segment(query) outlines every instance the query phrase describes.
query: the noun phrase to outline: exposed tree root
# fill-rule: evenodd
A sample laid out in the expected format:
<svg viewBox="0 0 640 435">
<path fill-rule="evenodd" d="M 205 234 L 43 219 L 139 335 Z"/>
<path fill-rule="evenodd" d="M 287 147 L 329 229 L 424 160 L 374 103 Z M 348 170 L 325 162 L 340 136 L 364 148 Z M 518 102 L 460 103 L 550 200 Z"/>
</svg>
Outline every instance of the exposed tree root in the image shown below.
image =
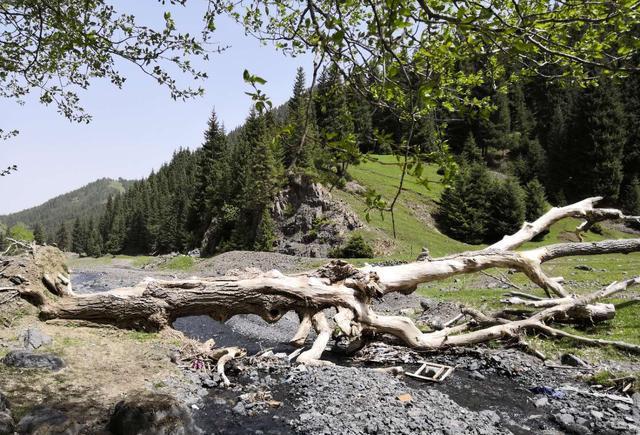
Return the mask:
<svg viewBox="0 0 640 435">
<path fill-rule="evenodd" d="M 237 314 L 257 314 L 268 322 L 275 322 L 290 310 L 299 314 L 300 327 L 290 342 L 297 346 L 304 346 L 312 326 L 318 334 L 310 349 L 301 353 L 297 362 L 313 364 L 319 361 L 334 329 L 348 339 L 357 339 L 365 333 L 388 333 L 400 338 L 407 346 L 423 350 L 436 350 L 506 338 L 520 339 L 520 335 L 531 330 L 599 345 L 611 344 L 625 350 L 638 351 L 638 346 L 603 340 L 586 340 L 551 328 L 548 324 L 555 322 L 593 323 L 613 318 L 616 306 L 597 302 L 640 282 L 640 277 L 616 283 L 583 297 L 572 296 L 562 285 L 563 279 L 546 276 L 541 266 L 544 262 L 564 256 L 640 252 L 640 239 L 610 240 L 588 243 L 562 243 L 524 251 L 515 250 L 562 218 L 575 217 L 586 220 L 575 231 L 583 231 L 596 222 L 607 219 L 628 219 L 619 210 L 594 208 L 600 198 L 590 198 L 572 205 L 553 209 L 534 222 L 524 224 L 521 230 L 482 250 L 393 266 L 368 266 L 357 268 L 343 261 L 334 261 L 313 272 L 286 276 L 277 271 L 233 277 L 168 281 L 148 280 L 134 287 L 87 295 L 75 295 L 68 287 L 49 289 L 61 296 L 57 301 L 46 300 L 41 309 L 41 319 L 72 319 L 146 330 L 161 330 L 170 326 L 179 317 L 190 315 L 208 315 L 217 320 L 224 321 Z M 380 315 L 372 309 L 371 301 L 392 292 L 410 294 L 419 284 L 443 279 L 459 274 L 485 271 L 490 268 L 507 268 L 522 272 L 549 295 L 554 294 L 558 297 L 546 299 L 520 292 L 512 292 L 504 302 L 529 308 L 518 311 L 520 318 L 510 321 L 505 314 L 491 316 L 469 308 L 462 310 L 468 321 L 459 324 L 460 316 L 436 331 L 422 333 L 408 317 Z M 231 352 L 219 357 L 218 370 L 224 371 L 224 363 L 237 354 Z M 327 308 L 338 309 L 332 323 L 324 316 Z"/>
</svg>

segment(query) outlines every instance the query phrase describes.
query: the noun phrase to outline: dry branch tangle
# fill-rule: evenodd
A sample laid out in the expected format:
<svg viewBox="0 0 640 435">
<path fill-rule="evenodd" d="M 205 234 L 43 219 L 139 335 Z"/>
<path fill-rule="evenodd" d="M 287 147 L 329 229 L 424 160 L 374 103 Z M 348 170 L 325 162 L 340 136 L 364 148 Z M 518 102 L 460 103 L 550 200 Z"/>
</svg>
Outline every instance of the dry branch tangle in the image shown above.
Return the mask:
<svg viewBox="0 0 640 435">
<path fill-rule="evenodd" d="M 483 250 L 457 254 L 441 258 L 388 267 L 365 266 L 359 269 L 341 261 L 335 261 L 311 273 L 287 276 L 275 271 L 244 277 L 227 277 L 220 279 L 196 279 L 177 281 L 148 280 L 135 287 L 88 295 L 67 294 L 57 302 L 45 305 L 40 313 L 43 319 L 71 319 L 113 324 L 120 327 L 158 330 L 169 326 L 179 317 L 190 315 L 208 315 L 222 322 L 237 314 L 256 314 L 269 322 L 275 322 L 289 311 L 297 312 L 301 320 L 300 328 L 291 341 L 302 346 L 313 326 L 319 335 L 311 349 L 301 354 L 298 361 L 307 363 L 318 360 L 331 336 L 332 327 L 323 313 L 324 309 L 335 307 L 339 311 L 334 321 L 346 336 L 357 336 L 364 330 L 393 334 L 412 347 L 420 349 L 440 349 L 444 347 L 471 344 L 516 335 L 525 330 L 535 329 L 550 333 L 545 323 L 558 319 L 599 318 L 593 314 L 602 308 L 591 303 L 610 294 L 606 289 L 582 298 L 571 297 L 561 284 L 561 279 L 548 277 L 540 267 L 543 262 L 563 256 L 640 252 L 640 239 L 612 240 L 590 243 L 564 243 L 523 251 L 514 250 L 562 218 L 579 217 L 586 220 L 576 231 L 582 231 L 595 222 L 607 219 L 627 219 L 620 211 L 612 209 L 598 209 L 594 206 L 600 198 L 590 198 L 575 204 L 551 210 L 533 223 L 526 223 L 520 231 Z M 516 269 L 524 274 L 548 293 L 552 292 L 561 298 L 537 304 L 527 301 L 527 305 L 545 309 L 524 320 L 508 321 L 468 312 L 476 320 L 429 333 L 422 333 L 409 318 L 398 316 L 382 316 L 371 310 L 371 299 L 392 292 L 411 293 L 422 283 L 443 279 L 457 274 L 478 272 L 493 267 Z M 639 282 L 635 279 L 612 284 L 618 292 Z M 606 306 L 604 318 L 611 318 L 611 306 Z"/>
</svg>

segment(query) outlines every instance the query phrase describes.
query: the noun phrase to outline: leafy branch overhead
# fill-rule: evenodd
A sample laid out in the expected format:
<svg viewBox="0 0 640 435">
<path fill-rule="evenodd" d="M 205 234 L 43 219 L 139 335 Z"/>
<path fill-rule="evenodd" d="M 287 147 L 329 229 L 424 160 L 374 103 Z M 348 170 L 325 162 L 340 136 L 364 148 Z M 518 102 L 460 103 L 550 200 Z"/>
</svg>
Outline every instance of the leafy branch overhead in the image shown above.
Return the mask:
<svg viewBox="0 0 640 435">
<path fill-rule="evenodd" d="M 202 86 L 181 85 L 172 71 L 178 71 L 191 81 L 201 81 L 208 75 L 193 64 L 193 59 L 207 60 L 211 52 L 223 49 L 212 45 L 209 39 L 215 15 L 222 12 L 211 3 L 204 18 L 202 33 L 196 36 L 179 32 L 169 11 L 164 12 L 162 25 L 156 28 L 140 24 L 132 14 L 121 14 L 111 5 L 102 0 L 50 0 L 44 1 L 18 0 L 0 4 L 0 97 L 22 102 L 29 93 L 38 92 L 41 104 L 54 104 L 62 115 L 75 122 L 87 122 L 92 118 L 80 104 L 79 90 L 87 89 L 95 78 L 106 79 L 119 88 L 125 84 L 126 78 L 120 67 L 125 63 L 133 64 L 143 73 L 168 88 L 173 99 L 184 99 L 203 94 Z M 158 3 L 176 6 L 187 4 L 185 0 L 164 0 Z"/>
<path fill-rule="evenodd" d="M 477 2 L 473 1 L 421 0 L 411 2 L 404 0 L 322 1 L 304 2 L 293 0 L 252 0 L 231 12 L 248 31 L 262 40 L 274 43 L 284 52 L 293 55 L 311 51 L 337 69 L 352 88 L 356 89 L 376 106 L 390 111 L 405 124 L 403 143 L 392 150 L 400 157 L 403 174 L 411 170 L 425 184 L 429 182 L 421 177 L 420 162 L 436 162 L 443 170 L 446 182 L 451 181 L 457 170 L 448 150 L 448 144 L 442 134 L 450 121 L 472 112 L 483 118 L 497 108 L 490 93 L 479 94 L 478 89 L 488 88 L 499 94 L 506 93 L 509 85 L 529 76 L 537 76 L 574 85 L 595 85 L 600 77 L 623 77 L 640 70 L 637 62 L 639 49 L 637 24 L 640 18 L 638 2 L 555 2 L 542 0 Z M 421 144 L 412 139 L 412 124 L 431 118 L 437 132 L 429 139 L 431 152 L 424 155 Z M 369 209 L 392 212 L 398 195 L 385 201 L 368 201 Z"/>
<path fill-rule="evenodd" d="M 256 109 L 260 113 L 264 113 L 267 107 L 270 109 L 272 108 L 272 102 L 264 92 L 258 88 L 259 85 L 263 85 L 267 83 L 267 81 L 259 76 L 253 75 L 247 70 L 245 69 L 243 73 L 243 80 L 247 83 L 251 85 L 254 91 L 252 92 L 245 92 L 246 95 L 250 96 L 253 102 Z"/>
</svg>

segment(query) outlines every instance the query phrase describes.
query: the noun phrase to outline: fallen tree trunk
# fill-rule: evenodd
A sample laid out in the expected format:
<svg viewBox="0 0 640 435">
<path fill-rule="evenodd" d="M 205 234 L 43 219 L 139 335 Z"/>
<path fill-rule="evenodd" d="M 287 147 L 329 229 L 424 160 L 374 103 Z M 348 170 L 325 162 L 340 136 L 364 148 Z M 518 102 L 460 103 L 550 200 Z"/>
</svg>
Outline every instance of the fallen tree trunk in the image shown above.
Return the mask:
<svg viewBox="0 0 640 435">
<path fill-rule="evenodd" d="M 368 266 L 357 268 L 342 261 L 334 261 L 313 272 L 287 276 L 275 271 L 246 276 L 168 281 L 148 280 L 134 287 L 87 295 L 74 294 L 70 289 L 59 292 L 63 296 L 55 302 L 45 302 L 41 309 L 41 319 L 68 319 L 110 324 L 125 328 L 159 330 L 168 327 L 179 317 L 191 315 L 207 315 L 222 322 L 237 314 L 257 314 L 268 322 L 275 322 L 291 310 L 299 314 L 301 325 L 291 342 L 299 346 L 304 343 L 312 326 L 319 334 L 311 349 L 301 354 L 298 361 L 307 363 L 318 360 L 330 338 L 332 328 L 322 311 L 328 308 L 337 308 L 336 324 L 341 333 L 353 338 L 364 331 L 391 334 L 403 340 L 408 346 L 425 350 L 472 344 L 518 335 L 527 330 L 548 332 L 546 323 L 556 320 L 571 321 L 599 321 L 611 318 L 615 313 L 614 305 L 593 303 L 640 282 L 637 278 L 620 282 L 582 298 L 572 297 L 564 288 L 560 279 L 547 276 L 541 266 L 544 262 L 564 256 L 640 252 L 640 239 L 612 240 L 590 243 L 564 243 L 523 251 L 514 250 L 559 220 L 566 217 L 580 217 L 586 220 L 575 231 L 583 230 L 595 222 L 606 219 L 628 219 L 619 210 L 593 208 L 600 198 L 591 198 L 570 206 L 553 209 L 533 223 L 526 223 L 520 231 L 485 249 L 395 266 Z M 560 296 L 554 299 L 527 300 L 512 298 L 508 302 L 544 309 L 523 320 L 510 321 L 471 311 L 466 312 L 471 321 L 424 334 L 410 319 L 402 316 L 384 316 L 373 312 L 371 301 L 392 292 L 411 293 L 422 283 L 444 279 L 458 274 L 478 272 L 494 267 L 513 269 L 521 272 L 550 295 Z"/>
</svg>

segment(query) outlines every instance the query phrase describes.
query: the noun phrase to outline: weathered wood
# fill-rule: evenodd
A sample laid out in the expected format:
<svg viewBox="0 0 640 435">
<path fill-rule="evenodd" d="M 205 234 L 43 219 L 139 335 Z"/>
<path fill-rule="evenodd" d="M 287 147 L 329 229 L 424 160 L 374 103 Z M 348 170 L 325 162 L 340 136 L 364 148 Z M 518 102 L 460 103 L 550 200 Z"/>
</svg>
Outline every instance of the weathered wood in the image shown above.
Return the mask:
<svg viewBox="0 0 640 435">
<path fill-rule="evenodd" d="M 237 314 L 256 314 L 268 322 L 275 322 L 290 310 L 298 313 L 302 322 L 291 343 L 303 345 L 313 325 L 318 335 L 311 348 L 300 355 L 298 361 L 311 364 L 320 358 L 331 336 L 332 328 L 322 311 L 328 308 L 337 308 L 335 323 L 347 337 L 357 337 L 365 331 L 393 334 L 415 349 L 432 350 L 479 343 L 502 338 L 515 337 L 525 331 L 547 331 L 545 322 L 562 321 L 599 321 L 611 318 L 615 313 L 614 305 L 594 302 L 640 282 L 640 278 L 619 282 L 584 297 L 572 297 L 563 287 L 559 279 L 547 276 L 540 266 L 544 262 L 561 256 L 640 251 L 640 239 L 615 240 L 591 243 L 566 243 L 522 251 L 513 251 L 562 217 L 582 217 L 587 223 L 612 218 L 625 218 L 618 210 L 593 208 L 599 198 L 591 198 L 576 204 L 552 210 L 531 224 L 526 224 L 520 231 L 483 250 L 456 254 L 440 258 L 393 266 L 366 266 L 357 268 L 343 261 L 336 260 L 313 272 L 287 276 L 275 271 L 247 276 L 167 281 L 148 280 L 134 287 L 87 295 L 63 292 L 53 284 L 51 291 L 62 293 L 59 301 L 47 301 L 41 309 L 41 318 L 80 320 L 146 330 L 160 330 L 171 325 L 177 318 L 190 315 L 207 315 L 222 322 Z M 458 274 L 477 272 L 496 267 L 519 270 L 549 294 L 553 292 L 561 298 L 534 300 L 515 297 L 507 301 L 543 310 L 524 319 L 514 321 L 488 316 L 470 308 L 463 312 L 474 320 L 455 326 L 448 325 L 439 331 L 422 333 L 408 317 L 379 315 L 371 308 L 372 299 L 393 292 L 412 293 L 419 284 L 444 279 Z"/>
</svg>

